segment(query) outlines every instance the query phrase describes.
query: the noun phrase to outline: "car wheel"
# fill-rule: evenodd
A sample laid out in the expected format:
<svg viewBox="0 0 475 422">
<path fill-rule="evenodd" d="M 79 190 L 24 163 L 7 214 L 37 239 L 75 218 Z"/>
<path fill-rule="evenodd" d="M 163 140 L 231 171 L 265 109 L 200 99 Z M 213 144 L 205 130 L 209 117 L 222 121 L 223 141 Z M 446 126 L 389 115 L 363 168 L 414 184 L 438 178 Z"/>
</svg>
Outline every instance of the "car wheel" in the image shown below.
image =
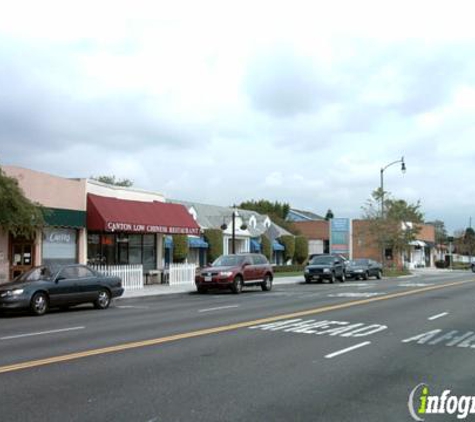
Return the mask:
<svg viewBox="0 0 475 422">
<path fill-rule="evenodd" d="M 330 283 L 335 283 L 336 279 L 335 275 L 336 274 L 332 273 L 329 280 Z"/>
<path fill-rule="evenodd" d="M 306 277 L 305 278 L 305 283 L 310 284 L 311 283 L 311 279 Z"/>
<path fill-rule="evenodd" d="M 272 285 L 273 281 L 271 276 L 268 274 L 267 273 L 262 284 L 261 285 L 262 290 L 265 291 L 269 291 L 272 289 Z"/>
<path fill-rule="evenodd" d="M 32 297 L 30 304 L 30 309 L 33 314 L 37 316 L 41 316 L 45 314 L 47 312 L 48 308 L 48 298 L 45 293 L 39 292 Z"/>
<path fill-rule="evenodd" d="M 475 274 L 475 265 L 472 265 L 471 269 L 473 273 L 474 272 Z"/>
<path fill-rule="evenodd" d="M 232 290 L 233 293 L 238 294 L 242 292 L 243 285 L 243 281 L 241 276 L 236 276 L 233 283 Z"/>
<path fill-rule="evenodd" d="M 368 272 L 365 272 L 363 278 L 364 280 L 368 280 L 369 276 Z"/>
<path fill-rule="evenodd" d="M 202 287 L 197 287 L 197 290 L 199 294 L 206 294 L 208 290 L 206 289 L 208 288 Z"/>
<path fill-rule="evenodd" d="M 380 269 L 377 273 L 376 277 L 378 278 L 376 279 L 380 279 L 378 280 L 382 279 L 382 272 Z"/>
<path fill-rule="evenodd" d="M 111 300 L 111 296 L 109 291 L 104 289 L 99 291 L 99 293 L 98 297 L 94 303 L 95 308 L 98 309 L 106 309 L 109 307 Z"/>
</svg>

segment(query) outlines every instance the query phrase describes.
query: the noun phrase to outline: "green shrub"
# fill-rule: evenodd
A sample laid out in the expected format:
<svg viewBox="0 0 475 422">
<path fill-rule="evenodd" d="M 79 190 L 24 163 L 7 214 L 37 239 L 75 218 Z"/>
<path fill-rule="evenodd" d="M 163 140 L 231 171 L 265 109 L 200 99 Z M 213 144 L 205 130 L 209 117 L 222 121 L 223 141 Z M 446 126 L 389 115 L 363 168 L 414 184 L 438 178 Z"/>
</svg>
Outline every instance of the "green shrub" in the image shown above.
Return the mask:
<svg viewBox="0 0 475 422">
<path fill-rule="evenodd" d="M 271 243 L 269 239 L 265 236 L 262 236 L 261 241 L 261 250 L 262 254 L 266 256 L 269 261 L 273 260 L 272 259 L 272 252 Z"/>
<path fill-rule="evenodd" d="M 189 250 L 188 241 L 188 236 L 186 235 L 178 234 L 173 236 L 173 262 L 181 263 L 185 261 L 188 255 Z"/>
<path fill-rule="evenodd" d="M 273 269 L 275 273 L 295 272 L 303 272 L 304 270 L 304 266 L 302 265 L 281 265 L 279 266 L 273 266 Z"/>
<path fill-rule="evenodd" d="M 470 263 L 457 262 L 453 262 L 452 265 L 452 269 L 461 270 L 467 270 L 471 268 L 471 267 Z"/>
<path fill-rule="evenodd" d="M 208 262 L 212 262 L 216 259 L 223 254 L 223 232 L 219 229 L 205 229 L 204 232 L 204 237 L 209 246 L 208 251 Z"/>
<path fill-rule="evenodd" d="M 444 260 L 439 260 L 435 261 L 435 264 L 436 268 L 447 268 L 448 265 L 446 261 Z"/>
<path fill-rule="evenodd" d="M 306 259 L 307 259 L 308 255 L 308 241 L 306 237 L 302 236 L 297 236 L 295 239 L 295 252 L 294 257 L 297 264 L 303 264 Z"/>
<path fill-rule="evenodd" d="M 279 238 L 279 242 L 285 247 L 284 256 L 284 261 L 293 260 L 295 252 L 295 237 L 290 235 L 284 235 Z"/>
</svg>

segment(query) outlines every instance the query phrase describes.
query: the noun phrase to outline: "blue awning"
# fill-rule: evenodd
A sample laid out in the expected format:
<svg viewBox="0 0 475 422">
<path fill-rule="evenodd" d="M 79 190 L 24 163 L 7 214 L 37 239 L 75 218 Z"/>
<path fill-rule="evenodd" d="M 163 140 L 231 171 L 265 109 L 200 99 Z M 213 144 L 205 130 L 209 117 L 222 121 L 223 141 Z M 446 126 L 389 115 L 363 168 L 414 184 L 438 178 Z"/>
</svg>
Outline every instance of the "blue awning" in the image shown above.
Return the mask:
<svg viewBox="0 0 475 422">
<path fill-rule="evenodd" d="M 170 237 L 165 237 L 165 248 L 168 248 L 169 249 L 173 247 L 173 239 Z"/>
<path fill-rule="evenodd" d="M 257 241 L 259 240 L 254 239 L 250 239 L 250 246 L 251 252 L 260 252 L 261 250 L 261 244 Z"/>
<path fill-rule="evenodd" d="M 195 237 L 188 237 L 188 246 L 191 248 L 207 248 L 209 247 L 208 243 L 201 238 Z"/>
<path fill-rule="evenodd" d="M 272 245 L 274 251 L 284 251 L 285 249 L 285 247 L 277 241 L 274 241 Z"/>
</svg>

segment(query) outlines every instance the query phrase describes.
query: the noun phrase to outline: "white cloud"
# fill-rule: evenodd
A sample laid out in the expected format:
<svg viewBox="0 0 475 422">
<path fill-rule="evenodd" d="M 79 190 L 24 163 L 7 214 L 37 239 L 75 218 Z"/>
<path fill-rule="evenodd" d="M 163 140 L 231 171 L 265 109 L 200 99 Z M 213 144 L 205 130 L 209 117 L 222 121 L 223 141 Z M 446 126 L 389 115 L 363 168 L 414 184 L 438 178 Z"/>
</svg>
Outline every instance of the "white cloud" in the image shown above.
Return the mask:
<svg viewBox="0 0 475 422">
<path fill-rule="evenodd" d="M 379 184 L 379 168 L 405 155 L 409 169 L 403 178 L 397 168 L 385 172 L 388 190 L 413 202 L 420 199 L 429 217 L 446 219 L 452 229 L 465 225 L 474 195 L 473 180 L 475 87 L 473 5 L 467 1 L 402 1 L 392 4 L 375 0 L 319 2 L 308 1 L 284 2 L 158 1 L 97 1 L 88 0 L 76 5 L 50 0 L 39 3 L 25 0 L 8 3 L 0 15 L 0 125 L 1 163 L 17 164 L 71 177 L 110 173 L 135 180 L 136 186 L 165 192 L 168 196 L 227 205 L 250 199 L 264 198 L 283 201 L 322 214 L 330 207 L 338 215 L 359 216 L 362 203 Z"/>
</svg>

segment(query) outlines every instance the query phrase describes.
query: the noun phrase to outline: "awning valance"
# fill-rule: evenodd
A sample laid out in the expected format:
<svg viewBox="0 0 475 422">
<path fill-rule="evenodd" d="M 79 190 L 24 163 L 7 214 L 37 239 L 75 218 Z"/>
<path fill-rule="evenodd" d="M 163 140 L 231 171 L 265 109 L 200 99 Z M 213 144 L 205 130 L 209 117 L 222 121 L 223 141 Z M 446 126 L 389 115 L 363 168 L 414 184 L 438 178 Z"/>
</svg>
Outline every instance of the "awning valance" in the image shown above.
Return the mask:
<svg viewBox="0 0 475 422">
<path fill-rule="evenodd" d="M 208 248 L 209 246 L 207 242 L 201 238 L 197 237 L 188 237 L 188 244 L 189 248 Z"/>
<path fill-rule="evenodd" d="M 86 227 L 86 211 L 64 209 L 52 208 L 45 208 L 44 217 L 45 223 L 47 226 L 64 227 L 78 228 L 82 228 Z"/>
<path fill-rule="evenodd" d="M 256 239 L 252 239 L 251 238 L 250 243 L 251 252 L 260 252 L 261 250 L 261 244 Z"/>
<path fill-rule="evenodd" d="M 196 222 L 183 205 L 158 202 L 146 202 L 105 197 L 88 194 L 87 205 L 87 226 L 88 230 L 93 230 L 111 232 L 118 232 L 176 234 L 190 234 L 197 235 L 200 233 L 200 229 Z"/>
<path fill-rule="evenodd" d="M 272 245 L 273 250 L 276 251 L 284 251 L 285 249 L 285 247 L 277 241 L 274 241 Z"/>
</svg>

